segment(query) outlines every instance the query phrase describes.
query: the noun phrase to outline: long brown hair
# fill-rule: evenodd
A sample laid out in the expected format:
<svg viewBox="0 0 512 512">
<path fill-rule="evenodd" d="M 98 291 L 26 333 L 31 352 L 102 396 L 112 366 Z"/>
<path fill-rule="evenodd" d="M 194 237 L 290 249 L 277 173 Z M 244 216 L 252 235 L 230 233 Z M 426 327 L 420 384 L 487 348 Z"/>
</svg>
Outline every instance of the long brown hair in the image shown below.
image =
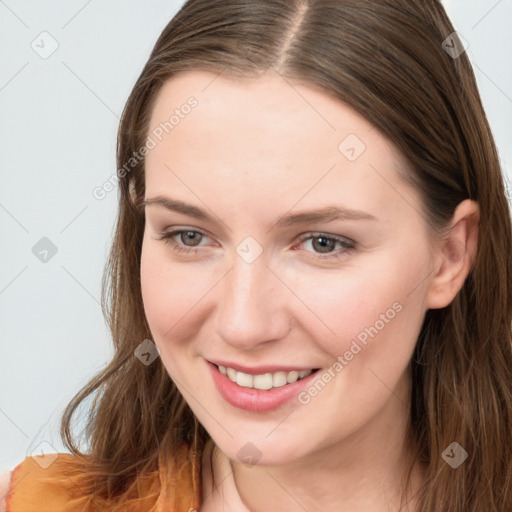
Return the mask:
<svg viewBox="0 0 512 512">
<path fill-rule="evenodd" d="M 454 29 L 439 0 L 189 0 L 163 30 L 126 103 L 118 131 L 117 168 L 122 169 L 147 141 L 151 110 L 163 82 L 182 70 L 207 70 L 242 79 L 256 78 L 272 67 L 284 77 L 317 88 L 350 105 L 399 148 L 410 164 L 409 179 L 422 194 L 426 222 L 441 234 L 460 202 L 468 198 L 478 202 L 480 209 L 478 248 L 471 272 L 453 302 L 443 309 L 428 311 L 410 364 L 413 377 L 409 437 L 417 451 L 416 456 L 427 468 L 419 495 L 421 512 L 509 512 L 512 508 L 512 227 L 499 159 L 467 54 L 451 54 L 447 49 L 455 46 Z M 102 302 L 116 348 L 112 361 L 75 396 L 64 411 L 60 432 L 67 447 L 83 465 L 87 488 L 93 497 L 108 500 L 110 511 L 122 506 L 140 476 L 157 469 L 163 452 L 172 458 L 182 443 L 193 444 L 193 453 L 199 457 L 209 436 L 194 416 L 159 359 L 146 367 L 134 355 L 135 347 L 152 336 L 144 314 L 139 275 L 144 222 L 144 158 L 119 175 L 119 207 L 116 231 L 104 276 Z M 96 394 L 84 435 L 89 445 L 86 454 L 78 450 L 71 430 L 71 418 L 85 399 Z M 454 440 L 468 452 L 468 459 L 455 470 L 447 464 L 441 454 Z"/>
</svg>

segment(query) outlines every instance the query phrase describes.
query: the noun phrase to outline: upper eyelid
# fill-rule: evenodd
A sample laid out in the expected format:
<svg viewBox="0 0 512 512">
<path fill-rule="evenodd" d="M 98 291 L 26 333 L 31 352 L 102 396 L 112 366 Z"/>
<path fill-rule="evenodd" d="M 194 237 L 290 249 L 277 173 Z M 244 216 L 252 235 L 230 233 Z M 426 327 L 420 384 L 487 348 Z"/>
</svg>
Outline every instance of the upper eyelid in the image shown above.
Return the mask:
<svg viewBox="0 0 512 512">
<path fill-rule="evenodd" d="M 339 235 L 318 231 L 311 231 L 299 236 L 299 240 L 302 241 L 310 238 L 323 237 L 336 240 L 343 240 L 355 244 L 356 242 L 352 239 L 348 237 L 343 235 Z"/>
<path fill-rule="evenodd" d="M 213 239 L 214 237 L 208 233 L 208 231 L 197 228 L 187 227 L 173 227 L 171 228 L 159 230 L 160 235 L 172 235 L 174 236 L 181 233 L 186 232 L 196 232 L 200 234 L 209 238 Z"/>
</svg>

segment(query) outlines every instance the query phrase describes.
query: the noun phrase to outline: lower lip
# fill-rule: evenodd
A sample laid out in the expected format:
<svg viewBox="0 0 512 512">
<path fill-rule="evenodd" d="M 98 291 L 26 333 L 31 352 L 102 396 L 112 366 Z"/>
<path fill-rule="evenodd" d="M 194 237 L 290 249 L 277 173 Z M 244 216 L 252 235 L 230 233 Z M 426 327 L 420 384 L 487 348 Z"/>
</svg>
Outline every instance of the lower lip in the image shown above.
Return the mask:
<svg viewBox="0 0 512 512">
<path fill-rule="evenodd" d="M 260 390 L 253 388 L 242 387 L 232 381 L 218 370 L 217 366 L 208 362 L 209 369 L 215 384 L 221 395 L 227 402 L 236 407 L 244 410 L 258 413 L 274 410 L 280 407 L 297 395 L 306 387 L 307 387 L 318 372 L 314 372 L 304 378 L 290 384 L 268 390 Z"/>
</svg>

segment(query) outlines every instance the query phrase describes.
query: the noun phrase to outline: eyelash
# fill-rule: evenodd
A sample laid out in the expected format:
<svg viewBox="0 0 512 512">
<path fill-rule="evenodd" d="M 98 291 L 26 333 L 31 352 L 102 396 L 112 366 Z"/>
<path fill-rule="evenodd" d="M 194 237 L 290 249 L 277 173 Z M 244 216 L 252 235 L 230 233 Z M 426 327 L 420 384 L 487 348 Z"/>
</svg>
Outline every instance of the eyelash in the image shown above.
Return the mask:
<svg viewBox="0 0 512 512">
<path fill-rule="evenodd" d="M 324 238 L 328 240 L 333 240 L 341 245 L 342 249 L 333 252 L 323 256 L 321 253 L 315 253 L 320 260 L 333 259 L 337 259 L 343 257 L 346 253 L 356 249 L 356 243 L 349 239 L 342 237 L 325 234 L 320 232 L 315 233 L 310 233 L 300 238 L 300 244 L 309 239 L 314 240 L 312 239 Z M 166 233 L 162 233 L 160 238 L 156 239 L 162 241 L 166 244 L 171 246 L 173 250 L 179 253 L 191 254 L 195 254 L 199 251 L 197 248 L 187 247 L 173 240 L 173 237 L 180 234 L 189 232 L 196 233 L 202 236 L 206 237 L 208 236 L 200 231 L 188 229 L 177 230 Z"/>
</svg>

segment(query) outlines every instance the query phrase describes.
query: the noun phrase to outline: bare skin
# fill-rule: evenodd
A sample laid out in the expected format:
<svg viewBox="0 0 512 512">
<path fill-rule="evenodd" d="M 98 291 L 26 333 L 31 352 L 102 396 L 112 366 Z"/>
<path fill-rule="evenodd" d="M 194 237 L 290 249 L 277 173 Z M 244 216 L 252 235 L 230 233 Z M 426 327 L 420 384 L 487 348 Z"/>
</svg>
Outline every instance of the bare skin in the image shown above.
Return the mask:
<svg viewBox="0 0 512 512">
<path fill-rule="evenodd" d="M 201 208 L 214 219 L 204 220 L 148 203 L 141 264 L 141 283 L 146 315 L 164 366 L 215 443 L 217 488 L 210 489 L 211 474 L 203 463 L 203 511 L 312 512 L 329 510 L 397 512 L 410 447 L 405 442 L 411 382 L 409 364 L 426 310 L 450 304 L 469 272 L 477 243 L 478 205 L 468 200 L 459 205 L 453 217 L 451 234 L 442 240 L 434 239 L 424 218 L 419 195 L 398 173 L 407 171 L 407 163 L 392 144 L 348 106 L 314 88 L 289 82 L 271 71 L 251 83 L 197 71 L 179 74 L 167 82 L 159 93 L 150 122 L 150 131 L 193 95 L 199 103 L 146 156 L 146 200 L 162 195 Z M 214 385 L 207 361 L 218 358 L 251 367 L 268 364 L 318 368 L 317 380 L 332 368 L 339 355 L 345 362 L 324 387 L 267 412 L 250 412 L 227 403 Z M 276 223 L 285 215 L 330 206 L 361 211 L 369 218 L 325 219 L 287 226 Z M 260 246 L 262 253 L 249 264 L 236 250 L 247 237 L 252 237 L 250 251 Z M 258 448 L 253 463 L 247 466 L 238 455 L 249 446 Z M 417 490 L 424 468 L 415 465 L 411 490 Z M 158 238 L 180 228 L 185 233 L 173 235 L 174 245 Z M 355 354 L 353 342 L 367 332 L 367 341 Z M 418 510 L 412 500 L 405 508 L 410 512 Z"/>
</svg>

